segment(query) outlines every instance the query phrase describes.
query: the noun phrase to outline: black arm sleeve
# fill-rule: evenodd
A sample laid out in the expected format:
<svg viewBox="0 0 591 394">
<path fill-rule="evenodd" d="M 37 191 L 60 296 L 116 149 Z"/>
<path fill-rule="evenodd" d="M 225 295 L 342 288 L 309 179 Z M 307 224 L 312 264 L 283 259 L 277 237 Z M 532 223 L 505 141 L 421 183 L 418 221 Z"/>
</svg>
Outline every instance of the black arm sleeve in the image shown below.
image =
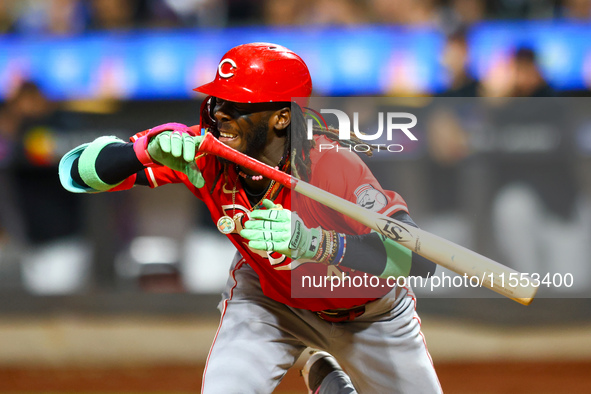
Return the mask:
<svg viewBox="0 0 591 394">
<path fill-rule="evenodd" d="M 138 160 L 134 151 L 132 143 L 114 143 L 106 146 L 102 149 L 97 158 L 95 166 L 98 175 L 102 181 L 108 184 L 116 184 L 130 176 L 137 173 L 137 178 L 135 184 L 142 185 L 149 185 L 148 181 L 143 170 L 144 168 L 143 164 Z M 83 186 L 87 186 L 81 178 L 78 168 L 78 159 L 76 159 L 73 164 L 71 171 L 72 179 L 77 183 Z"/>
<path fill-rule="evenodd" d="M 347 245 L 346 252 L 341 265 L 350 268 L 375 275 L 379 275 L 384 272 L 386 266 L 387 258 L 386 250 L 382 241 L 377 233 L 373 232 L 372 233 L 361 235 L 347 235 Z M 418 276 L 425 277 L 434 275 L 436 266 L 433 262 L 413 252 L 412 253 L 410 276 Z M 407 212 L 399 211 L 392 215 L 392 218 L 409 225 L 418 228 Z"/>
</svg>

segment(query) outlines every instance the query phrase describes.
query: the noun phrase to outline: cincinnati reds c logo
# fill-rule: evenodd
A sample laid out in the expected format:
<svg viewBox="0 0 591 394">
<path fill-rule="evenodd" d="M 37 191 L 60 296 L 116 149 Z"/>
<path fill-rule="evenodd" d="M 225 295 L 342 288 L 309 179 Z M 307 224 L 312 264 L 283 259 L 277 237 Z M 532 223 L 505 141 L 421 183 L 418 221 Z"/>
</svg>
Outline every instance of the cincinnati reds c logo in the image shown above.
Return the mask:
<svg viewBox="0 0 591 394">
<path fill-rule="evenodd" d="M 231 72 L 226 73 L 222 71 L 222 66 L 227 63 L 229 63 L 234 69 L 238 69 L 236 64 L 232 59 L 228 58 L 226 58 L 219 63 L 218 69 L 218 73 L 220 77 L 225 78 L 229 78 L 235 75 L 234 74 L 234 73 L 230 71 Z"/>
</svg>

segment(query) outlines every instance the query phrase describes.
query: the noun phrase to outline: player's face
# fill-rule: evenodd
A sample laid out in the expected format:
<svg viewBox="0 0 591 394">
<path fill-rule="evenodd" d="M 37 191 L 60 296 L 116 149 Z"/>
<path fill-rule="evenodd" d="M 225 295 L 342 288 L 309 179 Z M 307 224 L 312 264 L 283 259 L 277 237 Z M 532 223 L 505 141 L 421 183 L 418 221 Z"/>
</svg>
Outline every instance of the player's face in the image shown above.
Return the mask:
<svg viewBox="0 0 591 394">
<path fill-rule="evenodd" d="M 225 144 L 237 150 L 250 156 L 255 157 L 265 149 L 269 133 L 273 131 L 273 125 L 270 120 L 275 111 L 273 103 L 240 103 L 216 99 L 213 111 L 213 117 L 217 124 L 217 129 L 219 133 L 219 140 Z"/>
</svg>

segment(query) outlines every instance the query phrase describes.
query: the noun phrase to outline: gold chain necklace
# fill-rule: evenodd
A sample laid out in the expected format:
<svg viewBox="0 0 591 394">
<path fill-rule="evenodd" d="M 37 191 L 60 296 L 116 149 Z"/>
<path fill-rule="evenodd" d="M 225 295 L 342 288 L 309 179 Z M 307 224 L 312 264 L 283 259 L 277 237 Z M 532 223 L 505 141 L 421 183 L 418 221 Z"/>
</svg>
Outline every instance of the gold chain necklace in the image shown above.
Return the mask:
<svg viewBox="0 0 591 394">
<path fill-rule="evenodd" d="M 232 192 L 232 217 L 225 215 L 220 218 L 217 223 L 217 227 L 220 232 L 227 235 L 234 232 L 239 225 L 240 228 L 238 232 L 242 229 L 244 222 L 244 213 L 240 212 L 236 214 L 235 211 L 235 198 L 237 189 L 236 188 L 238 180 L 238 175 L 235 180 Z M 251 211 L 256 207 L 261 204 L 264 199 L 268 196 L 270 192 L 273 188 L 275 184 L 275 180 L 271 180 L 271 181 L 266 191 L 263 196 L 259 201 L 259 202 L 253 205 L 250 210 Z"/>
</svg>

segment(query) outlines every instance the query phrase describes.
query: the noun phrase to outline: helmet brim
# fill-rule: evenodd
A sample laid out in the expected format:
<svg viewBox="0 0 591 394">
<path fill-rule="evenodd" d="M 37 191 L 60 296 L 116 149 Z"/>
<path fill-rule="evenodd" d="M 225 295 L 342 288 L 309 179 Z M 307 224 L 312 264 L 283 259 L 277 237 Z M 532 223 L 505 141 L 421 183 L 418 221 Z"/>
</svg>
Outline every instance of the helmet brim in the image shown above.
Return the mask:
<svg viewBox="0 0 591 394">
<path fill-rule="evenodd" d="M 211 82 L 198 87 L 192 90 L 200 93 L 227 101 L 242 103 L 249 103 L 272 102 L 262 97 L 257 100 L 258 94 L 243 87 L 228 86 L 219 83 L 215 80 Z M 290 102 L 298 104 L 301 108 L 307 106 L 309 101 L 309 96 L 303 97 L 296 96 L 294 97 L 285 97 L 281 99 L 280 98 L 274 102 L 283 102 L 289 103 Z M 249 97 L 255 99 L 253 100 L 245 101 L 243 97 Z"/>
<path fill-rule="evenodd" d="M 193 90 L 204 94 L 208 96 L 212 96 L 223 100 L 235 102 L 250 103 L 253 101 L 245 101 L 241 98 L 240 91 L 245 89 L 238 89 L 234 86 L 224 86 L 215 80 L 213 81 L 198 87 Z"/>
</svg>

